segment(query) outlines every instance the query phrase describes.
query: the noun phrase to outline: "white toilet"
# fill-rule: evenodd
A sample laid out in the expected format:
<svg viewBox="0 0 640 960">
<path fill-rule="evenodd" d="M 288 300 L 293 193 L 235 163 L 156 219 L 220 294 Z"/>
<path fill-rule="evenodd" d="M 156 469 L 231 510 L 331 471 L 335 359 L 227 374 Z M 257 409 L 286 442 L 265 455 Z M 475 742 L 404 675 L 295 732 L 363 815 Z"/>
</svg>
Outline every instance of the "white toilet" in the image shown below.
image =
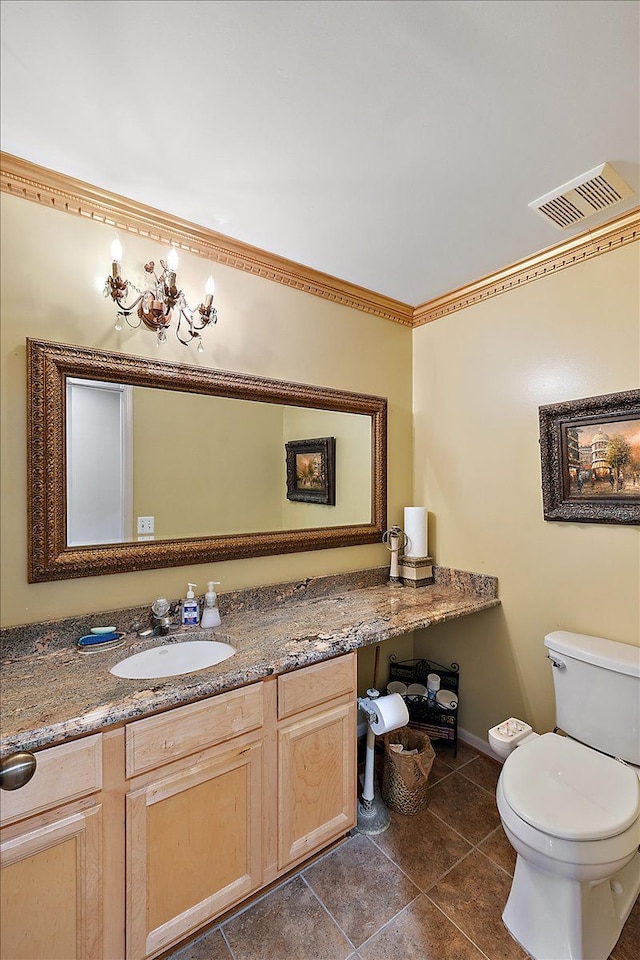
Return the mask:
<svg viewBox="0 0 640 960">
<path fill-rule="evenodd" d="M 503 917 L 507 929 L 534 960 L 607 960 L 640 890 L 640 649 L 600 638 L 557 631 L 544 638 L 554 677 L 557 728 L 566 734 L 535 734 L 527 724 L 513 718 L 489 730 L 490 748 L 505 761 L 497 789 L 497 803 L 505 833 L 517 853 L 515 874 Z"/>
</svg>

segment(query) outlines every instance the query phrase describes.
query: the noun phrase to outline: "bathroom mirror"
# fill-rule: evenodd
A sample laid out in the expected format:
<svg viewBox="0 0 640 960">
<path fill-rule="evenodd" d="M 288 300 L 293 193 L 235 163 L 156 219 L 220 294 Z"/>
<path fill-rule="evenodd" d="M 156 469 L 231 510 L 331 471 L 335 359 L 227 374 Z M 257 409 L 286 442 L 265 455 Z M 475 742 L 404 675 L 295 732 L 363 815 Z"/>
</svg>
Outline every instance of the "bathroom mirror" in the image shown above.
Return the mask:
<svg viewBox="0 0 640 960">
<path fill-rule="evenodd" d="M 386 527 L 386 399 L 36 340 L 27 340 L 28 376 L 28 432 L 29 582 L 34 582 L 376 542 Z M 285 444 L 291 440 L 335 437 L 336 505 L 287 500 Z"/>
</svg>

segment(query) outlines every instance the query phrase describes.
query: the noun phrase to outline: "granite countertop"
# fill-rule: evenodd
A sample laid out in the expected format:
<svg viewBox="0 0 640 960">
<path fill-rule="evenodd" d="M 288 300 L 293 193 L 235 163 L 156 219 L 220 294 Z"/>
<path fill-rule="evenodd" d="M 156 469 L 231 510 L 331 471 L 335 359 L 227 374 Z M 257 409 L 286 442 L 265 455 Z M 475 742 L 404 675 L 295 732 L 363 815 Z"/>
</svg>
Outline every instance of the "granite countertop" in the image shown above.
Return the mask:
<svg viewBox="0 0 640 960">
<path fill-rule="evenodd" d="M 75 650 L 75 639 L 90 627 L 106 620 L 105 615 L 4 630 L 2 637 L 2 721 L 0 757 L 19 749 L 34 750 L 232 689 L 320 661 L 418 629 L 498 606 L 496 578 L 434 567 L 435 583 L 419 588 L 391 586 L 382 581 L 386 569 L 382 569 L 302 581 L 220 596 L 222 626 L 214 629 L 186 628 L 174 635 L 143 640 L 131 631 L 122 647 L 83 656 Z M 224 640 L 237 648 L 237 654 L 218 665 L 176 677 L 148 680 L 119 679 L 108 670 L 129 655 L 163 643 L 206 638 Z M 126 630 L 141 607 L 131 611 L 111 611 L 106 621 Z"/>
</svg>

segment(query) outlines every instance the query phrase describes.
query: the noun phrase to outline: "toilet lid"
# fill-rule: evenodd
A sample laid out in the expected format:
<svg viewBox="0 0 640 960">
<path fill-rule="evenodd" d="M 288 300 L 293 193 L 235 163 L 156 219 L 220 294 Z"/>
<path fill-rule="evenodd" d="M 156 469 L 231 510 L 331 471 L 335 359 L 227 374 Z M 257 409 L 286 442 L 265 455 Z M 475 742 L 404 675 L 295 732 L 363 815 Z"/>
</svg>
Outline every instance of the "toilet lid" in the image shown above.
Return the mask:
<svg viewBox="0 0 640 960">
<path fill-rule="evenodd" d="M 577 840 L 605 839 L 621 833 L 637 819 L 639 814 L 640 787 L 638 777 L 634 769 L 565 737 L 548 733 L 518 748 L 506 759 L 501 776 L 504 797 L 511 808 L 525 822 L 549 835 L 564 839 Z"/>
</svg>

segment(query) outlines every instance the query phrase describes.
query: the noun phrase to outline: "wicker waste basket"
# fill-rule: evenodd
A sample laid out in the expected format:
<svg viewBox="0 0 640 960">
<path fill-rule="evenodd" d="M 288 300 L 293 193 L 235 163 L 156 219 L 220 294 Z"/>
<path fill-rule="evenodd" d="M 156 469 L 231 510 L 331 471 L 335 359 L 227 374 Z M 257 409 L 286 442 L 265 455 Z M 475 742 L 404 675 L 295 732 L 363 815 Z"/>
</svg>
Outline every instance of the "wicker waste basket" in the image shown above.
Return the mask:
<svg viewBox="0 0 640 960">
<path fill-rule="evenodd" d="M 428 777 L 435 758 L 435 754 L 428 735 L 405 727 L 383 735 L 384 745 L 384 766 L 382 788 L 382 796 L 385 803 L 393 810 L 401 814 L 412 816 L 417 814 L 426 806 L 427 800 Z M 418 750 L 415 754 L 399 753 L 390 749 L 391 744 L 401 744 L 404 750 Z"/>
</svg>

